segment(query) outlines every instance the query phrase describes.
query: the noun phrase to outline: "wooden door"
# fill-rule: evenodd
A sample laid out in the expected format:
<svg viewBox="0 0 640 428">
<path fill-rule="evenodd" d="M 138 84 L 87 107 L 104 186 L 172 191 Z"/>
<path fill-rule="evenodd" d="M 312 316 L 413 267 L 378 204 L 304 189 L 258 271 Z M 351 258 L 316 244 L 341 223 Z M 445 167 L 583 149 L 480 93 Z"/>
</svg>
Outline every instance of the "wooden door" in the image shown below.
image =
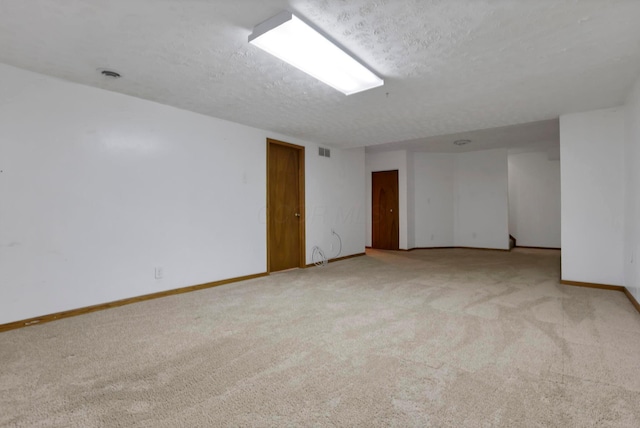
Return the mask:
<svg viewBox="0 0 640 428">
<path fill-rule="evenodd" d="M 372 175 L 372 247 L 382 249 L 399 250 L 399 213 L 398 182 L 398 170 L 393 171 L 373 172 Z"/>
<path fill-rule="evenodd" d="M 267 145 L 267 258 L 269 272 L 273 272 L 293 268 L 305 266 L 305 261 L 304 192 L 304 147 L 297 146 L 269 139 Z"/>
</svg>

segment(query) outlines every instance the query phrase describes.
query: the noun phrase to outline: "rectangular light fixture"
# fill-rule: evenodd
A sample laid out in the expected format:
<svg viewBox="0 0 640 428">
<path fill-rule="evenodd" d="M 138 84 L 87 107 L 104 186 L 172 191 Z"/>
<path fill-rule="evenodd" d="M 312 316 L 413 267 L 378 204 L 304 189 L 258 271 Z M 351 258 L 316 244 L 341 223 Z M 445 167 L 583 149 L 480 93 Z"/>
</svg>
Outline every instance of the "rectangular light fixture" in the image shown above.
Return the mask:
<svg viewBox="0 0 640 428">
<path fill-rule="evenodd" d="M 345 94 L 345 96 L 384 85 L 384 81 L 309 25 L 288 11 L 284 11 L 253 28 L 253 32 L 249 37 L 249 42 Z"/>
</svg>

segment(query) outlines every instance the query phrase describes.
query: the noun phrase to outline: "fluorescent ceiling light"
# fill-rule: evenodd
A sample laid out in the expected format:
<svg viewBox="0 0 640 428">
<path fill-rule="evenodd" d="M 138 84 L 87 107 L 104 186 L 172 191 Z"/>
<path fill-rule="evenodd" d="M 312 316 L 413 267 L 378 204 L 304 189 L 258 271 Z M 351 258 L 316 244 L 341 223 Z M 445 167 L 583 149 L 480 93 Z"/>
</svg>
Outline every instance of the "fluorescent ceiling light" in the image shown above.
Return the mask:
<svg viewBox="0 0 640 428">
<path fill-rule="evenodd" d="M 253 28 L 253 32 L 249 37 L 249 42 L 271 54 L 305 72 L 341 92 L 348 95 L 377 87 L 383 85 L 384 81 L 352 57 L 346 53 L 310 26 L 288 11 L 284 11 Z"/>
</svg>

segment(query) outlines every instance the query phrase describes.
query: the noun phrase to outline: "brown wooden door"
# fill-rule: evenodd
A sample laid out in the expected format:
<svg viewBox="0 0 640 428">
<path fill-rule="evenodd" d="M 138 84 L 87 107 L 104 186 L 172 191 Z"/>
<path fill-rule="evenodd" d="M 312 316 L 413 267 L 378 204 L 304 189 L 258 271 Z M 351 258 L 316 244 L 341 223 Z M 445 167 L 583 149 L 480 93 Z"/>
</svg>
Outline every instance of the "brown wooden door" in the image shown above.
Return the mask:
<svg viewBox="0 0 640 428">
<path fill-rule="evenodd" d="M 372 175 L 372 247 L 382 249 L 399 250 L 399 218 L 398 177 L 398 170 L 393 171 L 373 172 Z"/>
<path fill-rule="evenodd" d="M 267 204 L 267 238 L 268 266 L 269 272 L 273 272 L 298 267 L 304 267 L 305 261 L 304 236 L 304 209 L 302 201 L 304 201 L 304 148 L 272 140 L 267 140 L 267 185 L 268 189 Z"/>
</svg>

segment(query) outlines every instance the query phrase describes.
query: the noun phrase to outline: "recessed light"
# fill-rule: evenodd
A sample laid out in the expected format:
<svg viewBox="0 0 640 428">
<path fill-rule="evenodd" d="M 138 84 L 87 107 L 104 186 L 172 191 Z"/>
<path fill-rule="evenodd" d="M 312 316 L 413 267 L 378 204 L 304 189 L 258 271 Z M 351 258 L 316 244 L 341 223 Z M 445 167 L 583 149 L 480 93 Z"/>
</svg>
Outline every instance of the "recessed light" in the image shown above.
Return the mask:
<svg viewBox="0 0 640 428">
<path fill-rule="evenodd" d="M 460 139 L 462 140 L 457 140 L 452 143 L 456 145 L 458 146 L 462 146 L 471 143 L 471 140 L 465 139 Z"/>
<path fill-rule="evenodd" d="M 105 69 L 99 69 L 98 71 L 104 76 L 111 79 L 117 79 L 121 77 L 121 74 L 113 70 Z"/>
</svg>

